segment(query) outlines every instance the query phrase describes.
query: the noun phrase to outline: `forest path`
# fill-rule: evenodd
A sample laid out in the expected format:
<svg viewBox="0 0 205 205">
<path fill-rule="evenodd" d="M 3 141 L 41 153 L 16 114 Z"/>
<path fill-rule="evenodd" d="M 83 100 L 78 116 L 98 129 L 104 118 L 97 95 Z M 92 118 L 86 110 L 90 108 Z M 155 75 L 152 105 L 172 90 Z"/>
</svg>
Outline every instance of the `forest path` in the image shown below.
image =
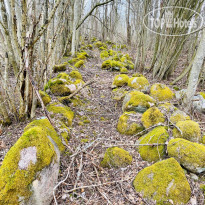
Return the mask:
<svg viewBox="0 0 205 205">
<path fill-rule="evenodd" d="M 99 52 L 91 52 L 95 55 L 93 58 L 89 58 L 85 65 L 85 68 L 79 69 L 85 82 L 94 79 L 96 81 L 89 86 L 90 90 L 90 94 L 86 96 L 86 103 L 82 106 L 78 106 L 73 109 L 76 115 L 73 124 L 71 132 L 71 138 L 68 145 L 73 149 L 73 152 L 78 152 L 71 166 L 70 173 L 66 183 L 60 186 L 56 194 L 59 195 L 59 204 L 86 204 L 141 204 L 142 200 L 137 194 L 133 188 L 132 182 L 139 171 L 149 165 L 146 161 L 142 161 L 135 147 L 132 146 L 138 137 L 121 135 L 116 128 L 119 117 L 122 113 L 122 102 L 116 101 L 112 99 L 112 91 L 111 86 L 115 75 L 119 74 L 119 72 L 111 72 L 101 69 L 102 60 L 99 57 Z M 104 155 L 105 151 L 109 146 L 119 144 L 128 144 L 131 146 L 120 146 L 129 152 L 133 157 L 132 165 L 119 169 L 114 168 L 110 169 L 100 167 L 99 165 Z M 74 188 L 72 187 L 90 186 L 103 183 L 114 182 L 117 181 L 124 181 L 107 185 L 77 190 L 75 195 L 69 195 L 62 192 L 62 190 L 69 190 Z M 67 174 L 67 169 L 71 159 L 67 156 L 62 157 L 62 158 L 62 172 L 59 181 L 64 179 Z M 84 120 L 90 123 L 82 123 Z"/>
</svg>

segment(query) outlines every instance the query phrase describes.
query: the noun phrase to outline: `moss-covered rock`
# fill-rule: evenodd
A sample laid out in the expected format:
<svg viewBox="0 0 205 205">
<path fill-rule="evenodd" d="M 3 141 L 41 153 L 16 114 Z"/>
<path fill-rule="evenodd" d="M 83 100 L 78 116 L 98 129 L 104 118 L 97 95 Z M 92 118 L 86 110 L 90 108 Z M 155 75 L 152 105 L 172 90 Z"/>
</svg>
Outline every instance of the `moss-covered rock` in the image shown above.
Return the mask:
<svg viewBox="0 0 205 205">
<path fill-rule="evenodd" d="M 153 98 L 148 95 L 145 94 L 139 91 L 132 91 L 128 93 L 127 93 L 123 101 L 122 111 L 134 111 L 138 112 L 143 113 L 152 105 L 154 105 L 155 101 Z"/>
<path fill-rule="evenodd" d="M 179 110 L 175 110 L 177 111 L 174 111 L 170 118 L 170 121 L 174 124 L 175 124 L 180 121 L 183 121 L 190 120 L 190 117 L 184 112 Z"/>
<path fill-rule="evenodd" d="M 51 113 L 51 117 L 53 117 L 54 119 L 55 116 L 59 118 L 66 126 L 70 126 L 72 125 L 72 121 L 74 117 L 74 114 L 69 107 L 65 106 L 61 104 L 56 103 L 52 103 L 54 104 L 51 104 L 47 106 L 47 110 Z"/>
<path fill-rule="evenodd" d="M 115 76 L 112 86 L 115 87 L 120 87 L 124 85 L 127 85 L 129 78 L 126 74 L 121 74 L 116 76 Z"/>
<path fill-rule="evenodd" d="M 128 86 L 137 90 L 146 92 L 147 90 L 148 92 L 149 84 L 148 80 L 144 77 L 133 77 L 131 78 L 130 78 L 128 82 Z"/>
<path fill-rule="evenodd" d="M 8 152 L 5 157 L 1 167 L 0 168 L 0 204 L 16 204 L 14 205 L 23 204 L 28 204 L 29 199 L 33 194 L 33 187 L 32 182 L 42 176 L 39 172 L 51 165 L 57 158 L 54 146 L 49 139 L 49 134 L 57 135 L 55 131 L 48 134 L 42 126 L 32 126 L 28 129 L 27 129 L 15 144 Z M 28 151 L 26 150 L 32 150 L 33 154 L 32 158 L 27 156 L 23 153 Z M 53 178 L 53 183 L 56 183 L 57 177 Z M 51 189 L 53 189 L 52 182 L 50 185 Z"/>
<path fill-rule="evenodd" d="M 120 73 L 123 74 L 127 74 L 128 72 L 127 68 L 123 67 L 121 68 L 120 69 Z"/>
<path fill-rule="evenodd" d="M 191 120 L 187 120 L 185 121 L 180 121 L 176 123 L 176 128 L 173 129 L 173 137 L 176 138 L 183 138 L 193 142 L 199 142 L 200 140 L 201 134 L 201 130 L 198 123 Z"/>
<path fill-rule="evenodd" d="M 135 73 L 131 76 L 134 77 L 143 77 L 145 76 L 139 73 Z"/>
<path fill-rule="evenodd" d="M 100 41 L 98 41 L 94 43 L 95 46 L 99 48 L 103 46 L 103 43 Z"/>
<path fill-rule="evenodd" d="M 90 56 L 84 51 L 85 52 L 81 52 L 77 53 L 77 58 L 81 60 L 83 60 L 87 58 L 88 57 Z"/>
<path fill-rule="evenodd" d="M 82 76 L 80 72 L 78 70 L 74 70 L 70 72 L 69 75 L 71 77 L 75 79 L 81 79 L 82 81 Z"/>
<path fill-rule="evenodd" d="M 120 116 L 117 126 L 117 130 L 122 134 L 131 135 L 136 134 L 144 130 L 144 128 L 140 122 L 141 114 L 137 113 L 133 111 L 132 112 L 128 112 L 122 113 L 124 114 Z"/>
<path fill-rule="evenodd" d="M 177 139 L 172 139 L 168 144 L 167 151 L 168 149 L 168 154 L 170 157 L 174 157 L 180 164 L 188 170 L 195 173 L 200 173 L 205 171 L 205 146 L 197 143 L 190 142 L 190 141 L 179 138 L 175 138 Z"/>
<path fill-rule="evenodd" d="M 156 204 L 160 205 L 165 204 L 186 204 L 189 200 L 191 196 L 191 190 L 188 182 L 186 178 L 183 170 L 178 163 L 173 157 L 169 159 L 165 160 L 155 163 L 155 164 L 144 169 L 138 173 L 133 183 L 135 190 L 143 195 L 143 197 L 156 202 Z M 172 203 L 169 202 L 172 201 Z"/>
<path fill-rule="evenodd" d="M 54 65 L 53 70 L 54 73 L 65 71 L 66 69 L 67 62 L 64 63 L 59 65 Z"/>
<path fill-rule="evenodd" d="M 162 113 L 166 114 L 176 112 L 174 111 L 178 110 L 173 104 L 166 102 L 164 103 L 162 103 L 158 104 L 158 107 Z"/>
<path fill-rule="evenodd" d="M 143 146 L 139 146 L 138 150 L 142 159 L 150 162 L 155 161 L 155 162 L 159 160 L 164 158 L 166 154 L 165 146 L 165 142 L 168 140 L 169 136 L 169 135 L 165 127 L 161 126 L 155 128 L 147 134 L 143 136 L 139 139 L 139 144 L 142 144 L 146 146 Z M 154 146 L 147 146 L 145 145 L 148 144 L 155 144 Z M 162 144 L 164 145 L 159 145 L 157 146 L 156 144 Z"/>
<path fill-rule="evenodd" d="M 132 156 L 125 150 L 121 148 L 115 147 L 111 147 L 113 148 L 108 148 L 105 153 L 104 157 L 100 164 L 101 164 L 102 167 L 106 167 L 110 168 L 114 167 L 116 168 L 125 167 L 131 164 L 132 162 Z"/>
<path fill-rule="evenodd" d="M 74 64 L 80 60 L 77 58 L 73 58 L 69 60 L 68 63 L 73 64 Z"/>
<path fill-rule="evenodd" d="M 142 122 L 144 127 L 147 128 L 151 127 L 160 123 L 164 123 L 165 121 L 165 117 L 163 113 L 156 107 L 152 107 L 148 109 L 148 110 L 143 113 L 142 118 Z"/>
<path fill-rule="evenodd" d="M 200 92 L 200 94 L 205 100 L 205 92 Z"/>
<path fill-rule="evenodd" d="M 165 85 L 160 83 L 156 83 L 152 85 L 150 91 L 150 95 L 154 98 L 159 101 L 166 101 L 170 100 L 174 97 L 174 93 L 172 92 L 170 88 L 169 88 Z"/>
<path fill-rule="evenodd" d="M 112 50 L 111 48 L 109 51 L 108 49 L 108 52 L 109 56 L 113 56 L 113 55 L 117 54 L 117 52 Z"/>
<path fill-rule="evenodd" d="M 40 89 L 39 93 L 42 99 L 45 106 L 51 102 L 51 98 L 45 91 L 41 91 Z M 37 103 L 40 105 L 40 102 Z"/>
<path fill-rule="evenodd" d="M 128 91 L 124 90 L 126 89 L 120 88 L 116 88 L 112 90 L 112 99 L 119 101 L 123 99 Z"/>
<path fill-rule="evenodd" d="M 79 68 L 83 66 L 84 64 L 84 60 L 80 60 L 76 62 L 74 66 L 77 68 Z"/>
<path fill-rule="evenodd" d="M 120 70 L 120 68 L 124 67 L 124 64 L 118 61 L 112 60 L 107 60 L 103 62 L 102 65 L 102 69 L 109 70 L 107 69 L 116 70 Z"/>
<path fill-rule="evenodd" d="M 105 50 L 100 53 L 100 57 L 101 59 L 105 59 L 109 57 L 109 55 L 108 51 Z"/>
</svg>

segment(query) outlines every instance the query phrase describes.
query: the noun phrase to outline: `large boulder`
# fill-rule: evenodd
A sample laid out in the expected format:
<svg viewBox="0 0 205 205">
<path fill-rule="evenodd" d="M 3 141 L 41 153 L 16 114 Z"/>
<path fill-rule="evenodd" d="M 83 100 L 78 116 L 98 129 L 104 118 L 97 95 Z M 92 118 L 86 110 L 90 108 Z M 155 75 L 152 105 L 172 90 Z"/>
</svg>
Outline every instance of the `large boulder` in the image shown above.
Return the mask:
<svg viewBox="0 0 205 205">
<path fill-rule="evenodd" d="M 140 121 L 141 117 L 141 114 L 133 111 L 132 112 L 128 112 L 122 113 L 124 114 L 120 116 L 117 126 L 117 130 L 122 134 L 130 135 L 137 134 L 137 133 L 142 131 L 144 128 L 141 123 Z"/>
<path fill-rule="evenodd" d="M 59 168 L 60 152 L 64 148 L 59 137 L 54 129 L 51 125 L 48 120 L 42 119 L 27 126 L 23 134 L 11 149 L 7 153 L 0 168 L 0 204 L 13 204 L 17 205 L 19 204 L 24 205 L 28 204 L 37 205 L 41 204 L 48 205 L 50 204 L 53 198 L 53 189 L 58 179 Z"/>
<path fill-rule="evenodd" d="M 144 127 L 147 128 L 148 128 L 160 123 L 164 123 L 165 121 L 165 117 L 163 113 L 156 107 L 152 107 L 150 108 L 146 111 L 143 113 L 142 118 L 142 122 Z"/>
<path fill-rule="evenodd" d="M 176 123 L 176 127 L 173 130 L 173 137 L 176 138 L 183 138 L 193 142 L 199 142 L 201 137 L 201 130 L 198 123 L 191 120 L 188 120 L 184 121 L 180 121 Z"/>
<path fill-rule="evenodd" d="M 123 99 L 123 104 L 122 108 L 123 112 L 126 111 L 133 111 L 141 113 L 143 113 L 149 108 L 153 105 L 154 105 L 155 101 L 153 98 L 148 95 L 145 94 L 139 91 L 132 91 L 128 93 L 125 96 L 124 101 Z"/>
<path fill-rule="evenodd" d="M 156 83 L 152 85 L 150 91 L 150 95 L 155 99 L 159 101 L 167 101 L 171 100 L 174 96 L 174 94 L 171 90 L 170 88 L 163 84 L 159 83 Z"/>
<path fill-rule="evenodd" d="M 173 157 L 169 159 L 165 160 L 155 163 L 155 164 L 144 169 L 138 173 L 133 183 L 135 190 L 143 195 L 143 197 L 149 200 L 155 201 L 155 204 L 186 204 L 189 200 L 191 196 L 191 190 L 188 182 L 186 178 L 183 170 L 179 164 Z"/>
<path fill-rule="evenodd" d="M 174 157 L 180 164 L 188 170 L 195 173 L 200 173 L 205 171 L 205 146 L 197 143 L 190 142 L 190 141 L 179 138 L 178 138 L 170 140 L 170 141 L 167 148 L 168 150 L 168 154 L 170 157 Z"/>
<path fill-rule="evenodd" d="M 128 86 L 135 89 L 139 91 L 146 92 L 147 92 L 149 88 L 149 84 L 148 80 L 144 77 L 133 77 L 129 79 L 128 82 Z"/>
<path fill-rule="evenodd" d="M 166 150 L 165 149 L 166 145 L 165 144 L 169 136 L 168 132 L 167 131 L 164 126 L 160 126 L 155 128 L 147 134 L 139 138 L 138 142 L 140 146 L 139 145 L 138 151 L 140 155 L 143 160 L 151 162 L 153 161 L 157 161 L 164 158 L 166 154 Z"/>
<path fill-rule="evenodd" d="M 103 167 L 107 167 L 109 168 L 114 167 L 116 168 L 125 167 L 131 164 L 132 162 L 132 156 L 125 150 L 121 148 L 115 147 L 111 147 L 113 148 L 108 148 L 105 153 L 103 160 L 101 162 L 101 166 Z"/>
</svg>

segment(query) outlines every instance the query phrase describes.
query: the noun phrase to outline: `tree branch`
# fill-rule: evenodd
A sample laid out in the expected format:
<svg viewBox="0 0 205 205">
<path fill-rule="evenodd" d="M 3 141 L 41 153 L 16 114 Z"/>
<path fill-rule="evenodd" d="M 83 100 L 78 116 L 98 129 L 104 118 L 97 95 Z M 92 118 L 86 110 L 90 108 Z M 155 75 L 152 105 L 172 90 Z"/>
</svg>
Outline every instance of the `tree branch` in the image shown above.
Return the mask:
<svg viewBox="0 0 205 205">
<path fill-rule="evenodd" d="M 76 29 L 77 31 L 84 22 L 92 13 L 97 7 L 107 4 L 114 1 L 115 0 L 108 0 L 108 1 L 101 3 L 96 4 L 87 14 L 80 22 L 77 27 Z"/>
</svg>

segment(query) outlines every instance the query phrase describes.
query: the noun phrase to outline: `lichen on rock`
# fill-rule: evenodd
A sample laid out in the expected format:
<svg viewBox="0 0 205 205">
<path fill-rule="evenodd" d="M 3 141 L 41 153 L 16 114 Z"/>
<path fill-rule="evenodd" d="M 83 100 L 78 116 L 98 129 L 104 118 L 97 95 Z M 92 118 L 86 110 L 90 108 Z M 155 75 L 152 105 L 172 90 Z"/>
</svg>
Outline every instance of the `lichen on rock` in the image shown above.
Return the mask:
<svg viewBox="0 0 205 205">
<path fill-rule="evenodd" d="M 141 144 L 138 149 L 138 153 L 139 152 L 142 159 L 146 161 L 152 162 L 153 161 L 157 161 L 164 158 L 166 154 L 165 146 L 165 142 L 168 140 L 169 136 L 169 135 L 165 127 L 161 126 L 155 128 L 147 134 L 143 136 L 138 140 L 139 144 Z M 144 146 L 140 146 L 143 144 L 144 144 L 146 145 Z M 147 146 L 146 144 L 150 144 L 150 146 Z M 157 145 L 155 144 L 162 144 L 157 146 Z M 154 146 L 151 145 L 154 144 L 156 145 L 152 145 Z"/>
<path fill-rule="evenodd" d="M 129 78 L 130 77 L 125 74 L 121 74 L 116 76 L 115 76 L 112 86 L 113 87 L 120 87 L 124 85 L 127 85 Z"/>
<path fill-rule="evenodd" d="M 152 107 L 150 108 L 143 113 L 142 118 L 142 122 L 144 127 L 147 128 L 151 127 L 158 124 L 166 122 L 165 121 L 165 117 L 163 113 L 156 107 Z"/>
<path fill-rule="evenodd" d="M 122 113 L 124 114 L 120 116 L 117 126 L 117 130 L 122 134 L 131 135 L 136 134 L 144 130 L 144 128 L 140 122 L 141 114 L 137 113 L 133 111 L 132 112 L 128 112 Z"/>
<path fill-rule="evenodd" d="M 170 88 L 163 84 L 160 83 L 156 83 L 152 85 L 150 91 L 150 95 L 155 99 L 159 101 L 166 101 L 170 100 L 174 97 L 174 93 L 172 92 Z"/>
<path fill-rule="evenodd" d="M 105 153 L 104 157 L 100 164 L 101 164 L 102 167 L 104 167 L 113 168 L 111 167 L 118 168 L 125 167 L 131 164 L 132 162 L 132 156 L 125 150 L 121 148 L 115 147 L 111 147 L 113 148 L 108 148 Z"/>
<path fill-rule="evenodd" d="M 191 142 L 187 140 L 179 138 L 177 138 L 169 141 L 167 149 L 168 150 L 168 154 L 170 157 L 174 157 L 180 164 L 188 170 L 195 173 L 201 173 L 205 171 L 205 146 L 200 144 Z"/>
<path fill-rule="evenodd" d="M 201 137 L 201 130 L 198 123 L 191 120 L 188 120 L 184 121 L 180 121 L 176 123 L 176 127 L 173 130 L 173 137 L 176 138 L 183 138 L 193 142 L 199 142 Z"/>
<path fill-rule="evenodd" d="M 143 113 L 149 108 L 153 105 L 155 104 L 155 100 L 151 97 L 150 96 L 143 93 L 139 91 L 132 91 L 128 93 L 125 96 L 124 101 L 123 99 L 123 104 L 122 108 L 123 112 L 126 111 L 133 111 Z"/>
<path fill-rule="evenodd" d="M 135 89 L 143 92 L 147 92 L 149 88 L 149 84 L 148 80 L 144 77 L 133 77 L 129 79 L 128 82 L 128 86 Z"/>
<path fill-rule="evenodd" d="M 149 200 L 155 201 L 155 203 L 160 205 L 165 204 L 170 204 L 169 200 L 171 200 L 173 204 L 187 204 L 191 196 L 191 191 L 190 187 L 183 170 L 179 164 L 174 158 L 169 158 L 171 159 L 164 160 L 156 163 L 144 169 L 138 173 L 133 183 L 135 190 L 143 195 L 143 197 Z"/>
</svg>

